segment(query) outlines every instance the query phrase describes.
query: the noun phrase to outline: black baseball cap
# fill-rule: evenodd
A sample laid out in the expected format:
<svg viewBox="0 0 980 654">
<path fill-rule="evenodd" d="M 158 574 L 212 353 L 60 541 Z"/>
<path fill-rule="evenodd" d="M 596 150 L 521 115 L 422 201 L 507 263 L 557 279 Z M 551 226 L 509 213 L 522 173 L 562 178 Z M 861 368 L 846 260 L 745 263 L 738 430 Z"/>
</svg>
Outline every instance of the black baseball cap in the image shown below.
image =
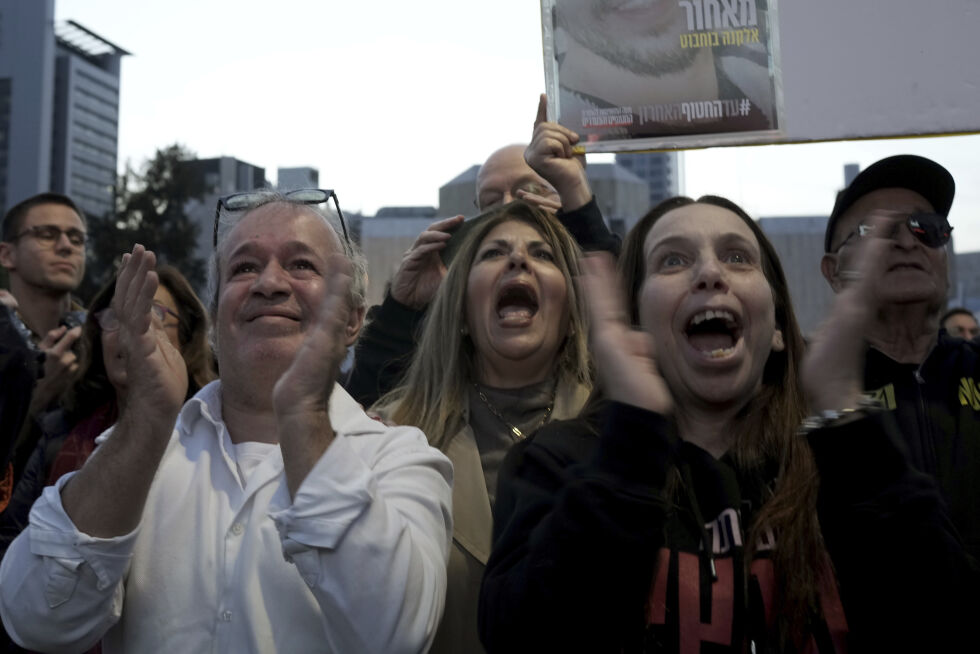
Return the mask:
<svg viewBox="0 0 980 654">
<path fill-rule="evenodd" d="M 838 218 L 860 198 L 873 191 L 884 188 L 903 188 L 911 190 L 919 194 L 929 201 L 937 213 L 947 217 L 955 195 L 955 184 L 952 176 L 943 166 L 927 158 L 909 154 L 889 157 L 878 161 L 859 173 L 847 187 L 838 193 L 835 204 L 827 223 L 825 235 L 825 252 L 830 252 L 833 233 Z"/>
</svg>

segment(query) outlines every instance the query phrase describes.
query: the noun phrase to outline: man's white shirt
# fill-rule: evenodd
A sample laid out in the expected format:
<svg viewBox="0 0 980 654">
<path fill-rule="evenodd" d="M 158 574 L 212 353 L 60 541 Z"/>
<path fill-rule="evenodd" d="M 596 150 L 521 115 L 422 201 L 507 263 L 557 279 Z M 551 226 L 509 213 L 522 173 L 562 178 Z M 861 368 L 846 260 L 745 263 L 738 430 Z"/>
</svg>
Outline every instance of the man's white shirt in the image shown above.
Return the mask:
<svg viewBox="0 0 980 654">
<path fill-rule="evenodd" d="M 290 500 L 279 446 L 274 447 L 243 481 L 233 445 L 220 415 L 220 382 L 212 382 L 184 405 L 151 487 L 140 525 L 131 534 L 111 539 L 92 538 L 78 531 L 62 508 L 60 492 L 69 474 L 47 489 L 31 510 L 30 526 L 14 541 L 0 566 L 0 611 L 9 634 L 30 649 L 80 651 L 103 639 L 104 652 L 415 652 L 427 648 L 442 615 L 451 532 L 451 463 L 414 427 L 390 427 L 370 418 L 338 384 L 331 393 L 330 418 L 337 436 Z"/>
</svg>

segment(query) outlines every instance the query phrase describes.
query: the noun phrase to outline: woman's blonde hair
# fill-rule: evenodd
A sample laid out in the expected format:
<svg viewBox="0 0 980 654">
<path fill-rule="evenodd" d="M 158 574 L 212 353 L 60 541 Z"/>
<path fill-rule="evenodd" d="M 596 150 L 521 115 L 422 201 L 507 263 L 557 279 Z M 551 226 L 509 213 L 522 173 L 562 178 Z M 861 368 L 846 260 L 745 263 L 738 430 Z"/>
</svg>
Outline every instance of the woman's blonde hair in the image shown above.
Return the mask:
<svg viewBox="0 0 980 654">
<path fill-rule="evenodd" d="M 377 401 L 374 410 L 397 424 L 417 426 L 425 433 L 433 446 L 444 449 L 451 438 L 460 428 L 469 385 L 476 382 L 476 353 L 466 318 L 467 284 L 470 270 L 482 241 L 498 225 L 512 221 L 523 222 L 534 228 L 552 248 L 557 266 L 566 280 L 569 321 L 569 332 L 559 349 L 555 370 L 559 384 L 591 384 L 592 374 L 587 345 L 587 321 L 585 307 L 575 282 L 580 251 L 572 236 L 554 216 L 524 202 L 516 201 L 498 208 L 480 217 L 481 223 L 466 236 L 451 264 L 429 309 L 413 359 L 400 385 Z"/>
</svg>

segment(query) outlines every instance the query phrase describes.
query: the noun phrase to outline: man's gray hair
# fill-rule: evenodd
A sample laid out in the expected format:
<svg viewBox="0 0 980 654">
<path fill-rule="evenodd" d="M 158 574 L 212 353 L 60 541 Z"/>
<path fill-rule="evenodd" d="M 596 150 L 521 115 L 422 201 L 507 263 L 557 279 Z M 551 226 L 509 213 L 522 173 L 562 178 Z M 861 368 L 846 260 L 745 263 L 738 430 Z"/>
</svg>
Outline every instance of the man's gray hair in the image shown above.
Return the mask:
<svg viewBox="0 0 980 654">
<path fill-rule="evenodd" d="M 366 306 L 366 294 L 368 282 L 367 261 L 359 247 L 351 240 L 344 238 L 339 216 L 326 202 L 318 205 L 292 201 L 276 188 L 263 189 L 263 193 L 267 193 L 262 202 L 248 209 L 239 211 L 229 211 L 222 206 L 218 218 L 218 242 L 209 258 L 207 287 L 208 307 L 211 326 L 210 342 L 213 349 L 217 353 L 216 333 L 218 296 L 220 291 L 220 256 L 224 236 L 247 215 L 256 209 L 267 204 L 276 203 L 294 206 L 318 216 L 333 230 L 341 244 L 344 253 L 352 264 L 352 280 L 349 292 L 350 305 L 352 309 L 359 309 Z"/>
</svg>

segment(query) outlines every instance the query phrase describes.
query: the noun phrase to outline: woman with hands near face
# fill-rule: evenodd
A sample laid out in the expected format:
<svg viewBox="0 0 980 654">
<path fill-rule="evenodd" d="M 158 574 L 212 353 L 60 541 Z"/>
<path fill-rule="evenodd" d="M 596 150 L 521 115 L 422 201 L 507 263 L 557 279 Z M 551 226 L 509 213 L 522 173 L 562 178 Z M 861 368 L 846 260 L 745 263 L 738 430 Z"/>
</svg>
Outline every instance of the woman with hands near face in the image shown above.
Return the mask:
<svg viewBox="0 0 980 654">
<path fill-rule="evenodd" d="M 445 613 L 432 652 L 467 652 L 480 650 L 476 627 L 477 596 L 491 541 L 491 512 L 496 490 L 497 471 L 508 449 L 549 421 L 577 416 L 591 389 L 591 371 L 587 349 L 585 312 L 574 279 L 578 249 L 570 235 L 552 215 L 517 200 L 486 215 L 465 237 L 428 311 L 417 349 L 402 383 L 379 400 L 371 409 L 394 424 L 416 426 L 454 463 L 453 544 L 450 554 Z"/>
<path fill-rule="evenodd" d="M 494 546 L 481 589 L 480 630 L 487 651 L 783 652 L 788 651 L 882 651 L 950 639 L 971 607 L 966 591 L 977 577 L 946 517 L 935 484 L 908 466 L 893 436 L 887 416 L 865 408 L 860 397 L 861 329 L 874 300 L 865 283 L 840 296 L 806 360 L 782 269 L 770 243 L 742 209 L 722 198 L 707 196 L 697 201 L 676 197 L 656 207 L 636 225 L 624 243 L 618 281 L 611 262 L 595 255 L 582 263 L 600 393 L 578 420 L 552 423 L 510 451 L 502 467 L 495 510 Z"/>
<path fill-rule="evenodd" d="M 556 216 L 584 251 L 606 251 L 619 254 L 620 237 L 610 232 L 603 219 L 586 177 L 584 157 L 573 152 L 579 136 L 560 125 L 547 121 L 545 96 L 541 95 L 537 111 L 530 145 L 507 145 L 492 153 L 479 169 L 476 181 L 476 208 L 485 213 L 518 199 Z M 446 274 L 447 249 L 452 239 L 457 245 L 462 239 L 464 216 L 459 215 L 433 222 L 416 239 L 401 261 L 382 303 L 371 308 L 356 347 L 355 366 L 346 388 L 362 405 L 369 406 L 400 381 L 417 346 L 417 337 L 427 309 Z"/>
</svg>

